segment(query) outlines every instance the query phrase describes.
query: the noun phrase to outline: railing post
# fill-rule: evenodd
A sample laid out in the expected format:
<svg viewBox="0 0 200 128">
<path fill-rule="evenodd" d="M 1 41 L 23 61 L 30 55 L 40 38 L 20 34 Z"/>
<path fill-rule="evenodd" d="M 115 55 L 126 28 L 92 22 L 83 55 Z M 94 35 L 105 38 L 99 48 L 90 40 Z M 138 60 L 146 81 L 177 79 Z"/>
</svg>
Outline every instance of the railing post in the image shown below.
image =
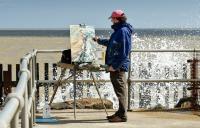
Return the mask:
<svg viewBox="0 0 200 128">
<path fill-rule="evenodd" d="M 18 128 L 19 120 L 19 111 L 17 111 L 11 122 L 11 128 Z"/>
<path fill-rule="evenodd" d="M 36 67 L 36 55 L 34 55 L 32 59 L 32 88 L 34 88 L 35 90 L 36 86 L 36 78 L 35 80 L 36 76 L 36 71 L 35 73 L 36 69 L 35 71 Z M 33 121 L 33 125 L 35 125 L 35 117 L 36 119 L 35 115 L 36 109 L 36 104 L 35 99 L 36 101 L 35 96 L 34 94 L 33 99 L 33 105 L 32 103 L 33 109 L 33 114 L 32 112 L 33 116 L 32 114 Z"/>
<path fill-rule="evenodd" d="M 24 107 L 22 109 L 22 113 L 21 117 L 22 115 L 22 121 L 21 119 L 22 126 L 21 124 L 22 128 L 29 128 L 29 118 L 28 103 L 29 103 L 28 100 L 28 88 L 29 84 L 28 83 L 30 82 L 29 78 L 27 78 L 28 80 L 26 86 L 25 84 L 24 98 Z M 27 64 L 26 67 L 21 67 L 20 68 L 21 71 L 21 68 L 24 68 L 28 70 L 28 66 L 29 67 Z M 29 61 L 29 60 L 26 60 L 28 65 Z M 26 66 L 24 65 L 20 64 L 22 65 L 19 66 Z M 29 77 L 28 75 L 27 77 Z"/>
<path fill-rule="evenodd" d="M 49 80 L 49 65 L 50 64 L 46 63 L 44 65 L 45 72 L 44 70 L 44 78 L 45 80 Z M 45 95 L 44 98 L 45 96 L 45 103 L 48 103 L 49 99 L 49 86 L 50 85 L 46 84 L 44 86 L 45 93 L 44 91 Z"/>
<path fill-rule="evenodd" d="M 28 95 L 27 86 L 25 87 L 24 100 L 24 106 L 22 110 L 22 128 L 29 128 L 29 124 L 28 121 L 29 123 L 28 109 Z"/>
<path fill-rule="evenodd" d="M 130 100 L 131 95 L 130 97 L 131 93 L 131 89 L 130 91 L 131 83 L 131 77 L 130 79 L 131 75 L 131 51 L 129 54 L 130 65 L 129 63 L 128 77 L 127 81 L 128 89 L 128 110 L 132 109 L 130 108 L 130 104 L 131 98 Z"/>
<path fill-rule="evenodd" d="M 39 104 L 40 94 L 39 96 L 40 90 L 39 91 L 40 88 L 38 84 L 36 84 L 36 96 L 35 94 L 36 102 L 36 113 L 37 111 L 38 113 L 37 108 Z M 35 75 L 35 79 L 38 80 L 39 80 L 39 63 L 37 63 L 37 57 L 35 57 L 36 62 Z"/>
<path fill-rule="evenodd" d="M 33 117 L 32 119 L 33 111 L 33 106 L 32 102 L 34 101 L 29 102 L 29 99 L 32 99 L 32 84 L 33 86 L 32 81 L 32 76 L 31 79 L 29 79 L 27 83 L 28 91 L 28 103 L 31 103 L 32 104 L 30 108 L 30 111 L 28 108 L 28 113 L 29 117 L 28 115 L 29 119 L 29 127 L 32 128 L 33 126 Z M 30 67 L 30 62 L 31 62 L 29 59 L 28 70 L 32 72 L 32 69 Z"/>
<path fill-rule="evenodd" d="M 18 74 L 20 70 L 20 64 L 16 64 L 16 84 L 19 80 L 19 78 Z"/>
<path fill-rule="evenodd" d="M 4 65 L 0 64 L 0 105 L 3 105 L 4 100 L 3 99 L 3 78 L 2 80 L 3 77 L 3 73 L 2 75 L 3 71 L 3 66 Z"/>
<path fill-rule="evenodd" d="M 196 110 L 199 108 L 198 101 L 199 93 L 198 95 L 199 83 L 200 82 L 194 81 L 192 82 L 191 83 L 191 87 L 187 88 L 190 90 L 191 89 L 192 104 L 192 108 Z M 190 63 L 190 64 L 191 71 L 190 69 L 191 74 L 190 72 L 191 79 L 198 79 L 198 64 L 200 60 L 198 60 L 195 49 L 194 50 L 193 59 L 186 61 Z"/>
<path fill-rule="evenodd" d="M 3 84 L 4 88 L 4 94 L 7 95 L 10 93 L 11 93 L 12 83 L 12 65 L 10 64 L 8 64 L 8 71 L 3 71 L 3 72 L 4 86 Z"/>
</svg>

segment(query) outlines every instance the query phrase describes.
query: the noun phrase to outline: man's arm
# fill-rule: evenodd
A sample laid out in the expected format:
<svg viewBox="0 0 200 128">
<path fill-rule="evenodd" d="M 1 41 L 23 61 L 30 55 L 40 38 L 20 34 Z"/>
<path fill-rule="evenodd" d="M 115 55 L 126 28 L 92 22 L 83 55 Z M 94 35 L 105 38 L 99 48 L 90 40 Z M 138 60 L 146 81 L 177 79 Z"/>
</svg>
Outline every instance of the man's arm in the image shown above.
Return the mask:
<svg viewBox="0 0 200 128">
<path fill-rule="evenodd" d="M 101 45 L 108 46 L 109 40 L 110 39 L 102 39 L 98 37 L 94 37 L 93 40 L 97 42 L 97 43 Z"/>
</svg>

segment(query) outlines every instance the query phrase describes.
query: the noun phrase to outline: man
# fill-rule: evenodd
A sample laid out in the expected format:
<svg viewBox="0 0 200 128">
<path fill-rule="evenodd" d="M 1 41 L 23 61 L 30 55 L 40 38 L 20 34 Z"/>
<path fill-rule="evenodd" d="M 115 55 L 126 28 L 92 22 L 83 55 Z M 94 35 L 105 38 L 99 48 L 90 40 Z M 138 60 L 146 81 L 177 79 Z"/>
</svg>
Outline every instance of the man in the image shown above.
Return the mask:
<svg viewBox="0 0 200 128">
<path fill-rule="evenodd" d="M 111 122 L 126 122 L 127 120 L 127 83 L 125 74 L 128 70 L 129 65 L 130 61 L 128 57 L 131 50 L 131 37 L 133 29 L 131 25 L 126 22 L 127 19 L 126 16 L 122 10 L 115 10 L 109 18 L 113 24 L 111 27 L 114 31 L 111 36 L 110 39 L 101 39 L 98 37 L 94 37 L 93 40 L 99 42 L 97 43 L 107 47 L 106 52 L 106 58 L 105 62 L 108 67 L 108 71 L 110 72 L 110 78 L 116 95 L 117 95 L 119 102 L 119 109 L 113 115 L 109 116 L 106 116 L 110 123 Z"/>
</svg>

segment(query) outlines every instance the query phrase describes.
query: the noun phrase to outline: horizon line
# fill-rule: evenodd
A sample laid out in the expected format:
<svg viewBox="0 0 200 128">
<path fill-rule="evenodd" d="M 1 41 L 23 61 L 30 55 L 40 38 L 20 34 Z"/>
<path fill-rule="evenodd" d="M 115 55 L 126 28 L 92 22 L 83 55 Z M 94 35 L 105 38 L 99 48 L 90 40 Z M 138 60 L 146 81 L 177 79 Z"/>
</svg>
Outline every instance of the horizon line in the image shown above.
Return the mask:
<svg viewBox="0 0 200 128">
<path fill-rule="evenodd" d="M 0 30 L 68 30 L 71 28 L 0 28 Z M 200 26 L 199 28 L 191 28 L 193 27 L 189 28 L 190 27 L 186 28 L 182 27 L 184 28 L 178 27 L 159 27 L 161 28 L 155 27 L 148 27 L 144 28 L 136 27 L 133 29 L 168 29 L 183 30 L 200 30 Z M 94 28 L 97 30 L 113 30 L 110 28 Z"/>
</svg>

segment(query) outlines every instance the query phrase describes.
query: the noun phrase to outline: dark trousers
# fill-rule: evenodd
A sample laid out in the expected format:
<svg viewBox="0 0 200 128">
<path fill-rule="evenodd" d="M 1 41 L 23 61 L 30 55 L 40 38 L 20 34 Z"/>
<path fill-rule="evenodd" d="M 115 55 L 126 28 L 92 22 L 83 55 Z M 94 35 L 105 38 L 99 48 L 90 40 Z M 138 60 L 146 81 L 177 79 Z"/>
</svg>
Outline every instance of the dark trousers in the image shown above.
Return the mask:
<svg viewBox="0 0 200 128">
<path fill-rule="evenodd" d="M 119 102 L 119 108 L 117 112 L 115 114 L 120 117 L 123 118 L 127 118 L 127 88 L 125 72 L 123 71 L 116 71 L 114 72 L 110 72 L 110 77 L 115 93 L 118 98 Z"/>
</svg>

